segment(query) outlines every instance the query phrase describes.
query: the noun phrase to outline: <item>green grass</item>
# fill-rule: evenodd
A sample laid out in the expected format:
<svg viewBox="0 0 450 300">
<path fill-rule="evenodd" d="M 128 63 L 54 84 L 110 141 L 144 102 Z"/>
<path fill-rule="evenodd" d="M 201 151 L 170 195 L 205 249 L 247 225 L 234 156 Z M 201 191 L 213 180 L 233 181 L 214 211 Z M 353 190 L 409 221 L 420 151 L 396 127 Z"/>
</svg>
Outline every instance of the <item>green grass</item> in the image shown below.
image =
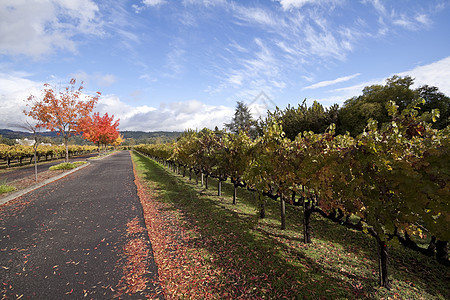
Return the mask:
<svg viewBox="0 0 450 300">
<path fill-rule="evenodd" d="M 269 298 L 279 298 L 283 296 L 300 299 L 349 299 L 364 298 L 379 299 L 383 298 L 400 299 L 449 299 L 450 292 L 447 280 L 450 274 L 449 268 L 439 264 L 433 259 L 401 247 L 391 248 L 390 277 L 393 287 L 391 291 L 377 287 L 378 273 L 376 243 L 370 236 L 337 225 L 317 215 L 313 215 L 312 224 L 313 244 L 303 244 L 302 209 L 290 205 L 286 206 L 287 230 L 280 230 L 279 203 L 266 198 L 266 219 L 258 219 L 258 204 L 254 193 L 239 188 L 237 204 L 232 206 L 232 186 L 229 182 L 222 185 L 223 196 L 217 197 L 217 180 L 209 179 L 209 191 L 185 177 L 175 174 L 144 156 L 133 154 L 139 173 L 150 183 L 159 196 L 156 200 L 170 203 L 181 217 L 188 221 L 190 227 L 200 231 L 198 238 L 202 238 L 201 251 L 210 257 L 217 268 L 239 270 L 241 277 L 237 280 L 231 276 L 221 280 L 232 290 L 234 284 L 242 282 L 255 288 L 255 296 Z"/>
<path fill-rule="evenodd" d="M 2 194 L 14 191 L 16 190 L 16 188 L 12 186 L 8 185 L 4 183 L 0 184 L 0 194 Z"/>
<path fill-rule="evenodd" d="M 14 191 L 17 189 L 13 186 L 7 185 L 6 182 L 6 178 L 4 181 L 3 179 L 1 183 L 0 181 L 0 194 L 3 194 Z"/>
<path fill-rule="evenodd" d="M 77 161 L 73 163 L 67 162 L 61 163 L 57 165 L 53 166 L 50 167 L 49 170 L 67 170 L 74 169 L 80 166 L 81 165 L 88 163 L 84 161 Z"/>
</svg>

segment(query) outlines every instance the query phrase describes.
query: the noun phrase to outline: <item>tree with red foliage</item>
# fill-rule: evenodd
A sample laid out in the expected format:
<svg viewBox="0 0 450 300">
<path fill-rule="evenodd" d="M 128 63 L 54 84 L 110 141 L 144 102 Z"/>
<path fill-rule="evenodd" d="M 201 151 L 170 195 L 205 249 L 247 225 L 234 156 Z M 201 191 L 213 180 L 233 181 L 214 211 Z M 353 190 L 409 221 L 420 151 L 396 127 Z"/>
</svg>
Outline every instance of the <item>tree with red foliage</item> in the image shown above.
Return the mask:
<svg viewBox="0 0 450 300">
<path fill-rule="evenodd" d="M 83 86 L 83 82 L 76 88 L 76 79 L 72 78 L 68 86 L 58 92 L 48 83 L 44 83 L 43 96 L 41 99 L 31 94 L 27 99 L 27 105 L 31 108 L 28 110 L 24 109 L 24 114 L 31 117 L 39 122 L 39 127 L 46 128 L 51 131 L 55 131 L 64 138 L 66 153 L 65 160 L 69 161 L 68 148 L 68 142 L 69 136 L 80 134 L 79 121 L 87 116 L 91 113 L 101 94 L 97 91 L 95 96 L 89 96 L 82 93 Z"/>
<path fill-rule="evenodd" d="M 120 135 L 118 129 L 119 124 L 119 120 L 114 121 L 114 114 L 110 117 L 107 112 L 101 117 L 98 112 L 94 113 L 92 117 L 88 116 L 84 118 L 80 123 L 81 130 L 83 131 L 83 138 L 93 142 L 95 142 L 100 149 L 100 145 L 105 145 L 112 144 L 118 139 Z"/>
</svg>

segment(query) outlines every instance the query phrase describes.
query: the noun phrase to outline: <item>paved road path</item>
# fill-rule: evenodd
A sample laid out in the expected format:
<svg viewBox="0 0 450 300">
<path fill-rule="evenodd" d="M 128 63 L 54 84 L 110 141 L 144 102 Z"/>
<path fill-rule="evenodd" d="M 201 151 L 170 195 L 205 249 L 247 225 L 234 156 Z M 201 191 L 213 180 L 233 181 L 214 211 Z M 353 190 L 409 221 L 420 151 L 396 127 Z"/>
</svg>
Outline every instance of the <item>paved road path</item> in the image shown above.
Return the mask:
<svg viewBox="0 0 450 300">
<path fill-rule="evenodd" d="M 132 238 L 126 232 L 128 222 L 137 217 L 141 225 L 144 226 L 141 206 L 137 195 L 129 152 L 120 152 L 104 159 L 91 162 L 91 165 L 59 180 L 27 194 L 0 209 L 0 298 L 15 299 L 19 297 L 37 299 L 112 299 L 117 293 L 119 284 L 123 275 L 123 267 L 127 260 L 122 247 Z M 124 295 L 120 298 L 142 299 L 145 294 L 152 293 L 161 287 L 151 284 L 145 292 L 137 293 L 131 296 Z M 148 279 L 152 281 L 157 278 L 157 269 L 152 257 L 148 258 Z M 139 235 L 148 241 L 147 231 Z"/>
</svg>

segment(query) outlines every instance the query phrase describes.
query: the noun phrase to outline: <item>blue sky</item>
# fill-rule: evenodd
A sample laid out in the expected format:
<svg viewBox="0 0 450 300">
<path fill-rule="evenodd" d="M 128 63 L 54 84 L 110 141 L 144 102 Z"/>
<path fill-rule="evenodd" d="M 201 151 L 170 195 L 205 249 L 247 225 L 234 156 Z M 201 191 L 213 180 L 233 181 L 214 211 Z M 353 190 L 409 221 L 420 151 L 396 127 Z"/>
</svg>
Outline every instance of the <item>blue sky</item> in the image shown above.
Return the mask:
<svg viewBox="0 0 450 300">
<path fill-rule="evenodd" d="M 296 106 L 306 98 L 309 104 L 316 100 L 326 106 L 336 103 L 341 105 L 348 98 L 359 95 L 364 86 L 384 83 L 385 79 L 394 75 L 412 75 L 417 86 L 426 84 L 436 86 L 445 94 L 450 95 L 450 3 L 445 0 L 274 0 L 270 1 L 192 0 L 177 1 L 161 0 L 2 0 L 0 4 L 0 128 L 12 128 L 26 120 L 23 114 L 24 101 L 30 94 L 39 95 L 45 81 L 56 86 L 65 86 L 72 77 L 85 82 L 86 93 L 103 92 L 95 111 L 110 113 L 120 120 L 120 130 L 167 131 L 221 127 L 232 118 L 237 101 L 243 101 L 251 107 L 255 117 L 276 105 L 283 109 L 286 105 Z"/>
</svg>

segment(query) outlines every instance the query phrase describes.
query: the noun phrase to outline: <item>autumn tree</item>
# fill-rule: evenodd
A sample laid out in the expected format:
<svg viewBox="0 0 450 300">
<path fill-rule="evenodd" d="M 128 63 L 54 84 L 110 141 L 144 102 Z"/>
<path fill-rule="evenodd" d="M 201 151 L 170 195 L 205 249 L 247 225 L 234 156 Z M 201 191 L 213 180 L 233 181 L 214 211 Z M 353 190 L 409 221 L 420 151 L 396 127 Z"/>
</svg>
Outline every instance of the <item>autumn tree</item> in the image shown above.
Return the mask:
<svg viewBox="0 0 450 300">
<path fill-rule="evenodd" d="M 112 144 L 116 147 L 122 144 L 124 140 L 123 135 L 119 134 L 117 138 L 114 140 Z"/>
<path fill-rule="evenodd" d="M 31 117 L 39 122 L 39 126 L 47 129 L 51 131 L 55 131 L 64 138 L 65 150 L 66 150 L 65 161 L 69 160 L 68 144 L 69 136 L 80 134 L 79 121 L 87 116 L 91 113 L 101 94 L 97 91 L 95 96 L 89 96 L 82 93 L 83 88 L 83 81 L 77 88 L 76 83 L 76 79 L 71 79 L 68 86 L 58 91 L 49 84 L 45 82 L 43 90 L 43 97 L 41 98 L 31 95 L 26 100 L 29 109 L 24 109 L 24 114 Z"/>
<path fill-rule="evenodd" d="M 119 120 L 114 121 L 114 115 L 110 116 L 106 112 L 102 117 L 98 112 L 93 114 L 93 116 L 87 116 L 81 120 L 79 125 L 80 129 L 83 133 L 83 138 L 96 143 L 100 149 L 100 145 L 114 144 L 120 137 L 118 129 L 119 124 Z"/>
</svg>

